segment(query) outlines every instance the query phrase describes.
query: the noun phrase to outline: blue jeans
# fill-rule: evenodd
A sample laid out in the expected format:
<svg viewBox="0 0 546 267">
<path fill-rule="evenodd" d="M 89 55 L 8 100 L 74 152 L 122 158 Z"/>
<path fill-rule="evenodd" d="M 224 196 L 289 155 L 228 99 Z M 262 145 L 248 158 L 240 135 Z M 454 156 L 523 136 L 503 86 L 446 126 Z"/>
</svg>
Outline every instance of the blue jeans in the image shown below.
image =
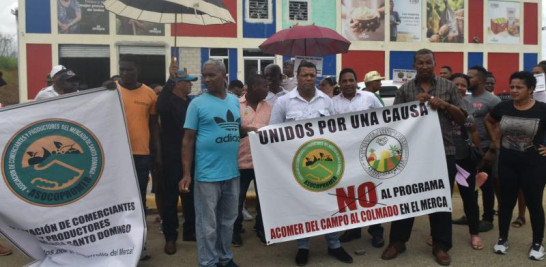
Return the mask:
<svg viewBox="0 0 546 267">
<path fill-rule="evenodd" d="M 335 249 L 341 247 L 337 231 L 332 233 L 326 234 L 324 236 L 330 249 Z M 298 249 L 309 249 L 310 245 L 310 238 L 301 238 L 303 239 L 298 239 L 297 242 Z"/>
<path fill-rule="evenodd" d="M 234 258 L 230 249 L 233 231 L 233 226 L 238 214 L 238 203 L 240 183 L 239 176 L 233 179 L 217 182 L 201 182 L 194 179 L 194 199 L 196 218 L 196 232 L 199 266 L 216 266 L 217 263 L 225 264 Z"/>
</svg>

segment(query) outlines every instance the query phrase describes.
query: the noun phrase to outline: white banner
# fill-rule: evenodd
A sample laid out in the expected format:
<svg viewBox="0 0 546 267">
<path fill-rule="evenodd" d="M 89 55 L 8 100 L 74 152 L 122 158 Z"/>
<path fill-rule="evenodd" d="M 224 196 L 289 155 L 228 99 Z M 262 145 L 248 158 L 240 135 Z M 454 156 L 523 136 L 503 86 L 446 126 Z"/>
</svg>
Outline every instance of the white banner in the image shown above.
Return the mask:
<svg viewBox="0 0 546 267">
<path fill-rule="evenodd" d="M 281 242 L 406 218 L 418 216 L 440 211 L 451 211 L 450 189 L 443 144 L 437 112 L 424 105 L 414 102 L 379 109 L 302 121 L 294 121 L 265 127 L 250 135 L 250 140 L 266 236 L 268 244 Z"/>
<path fill-rule="evenodd" d="M 0 152 L 2 150 L 0 192 L 0 231 L 25 254 L 36 261 L 33 266 L 52 266 L 67 265 L 90 266 L 136 266 L 145 238 L 145 222 L 125 124 L 119 92 L 115 90 L 93 90 L 7 108 L 0 110 Z"/>
</svg>

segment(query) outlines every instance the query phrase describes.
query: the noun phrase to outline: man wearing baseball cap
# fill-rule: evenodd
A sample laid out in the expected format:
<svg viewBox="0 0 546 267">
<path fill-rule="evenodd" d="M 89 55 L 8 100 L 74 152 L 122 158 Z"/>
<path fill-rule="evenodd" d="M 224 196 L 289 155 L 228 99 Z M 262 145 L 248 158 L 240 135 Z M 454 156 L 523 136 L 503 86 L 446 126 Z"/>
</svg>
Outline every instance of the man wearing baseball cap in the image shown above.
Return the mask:
<svg viewBox="0 0 546 267">
<path fill-rule="evenodd" d="M 386 79 L 380 75 L 379 72 L 375 71 L 370 71 L 364 76 L 365 90 L 370 92 L 374 94 L 379 100 L 384 107 L 385 105 L 379 93 L 379 91 L 381 87 L 381 80 L 382 80 Z"/>
<path fill-rule="evenodd" d="M 71 70 L 67 69 L 61 65 L 53 67 L 50 73 L 50 77 L 52 78 L 53 84 L 43 89 L 36 95 L 35 100 L 46 99 L 46 98 L 55 97 L 63 94 L 70 93 L 77 91 L 79 84 L 79 79 L 75 73 Z"/>
<path fill-rule="evenodd" d="M 193 189 L 188 193 L 181 194 L 178 189 L 178 184 L 182 177 L 182 153 L 181 155 L 182 140 L 185 132 L 183 126 L 185 122 L 186 112 L 191 100 L 188 96 L 191 92 L 192 88 L 192 82 L 197 81 L 198 77 L 187 74 L 187 69 L 179 70 L 175 61 L 173 61 L 169 69 L 170 76 L 160 94 L 157 101 L 157 109 L 161 122 L 161 149 L 163 160 L 163 174 L 160 179 L 159 184 L 162 191 L 159 198 L 162 202 L 161 214 L 162 222 L 162 228 L 165 239 L 164 253 L 171 255 L 176 253 L 176 242 L 178 238 L 178 232 L 179 224 L 177 212 L 177 205 L 179 197 L 182 199 L 182 206 L 184 217 L 184 221 L 182 229 L 182 237 L 184 241 L 195 241 L 195 214 L 193 196 Z"/>
</svg>

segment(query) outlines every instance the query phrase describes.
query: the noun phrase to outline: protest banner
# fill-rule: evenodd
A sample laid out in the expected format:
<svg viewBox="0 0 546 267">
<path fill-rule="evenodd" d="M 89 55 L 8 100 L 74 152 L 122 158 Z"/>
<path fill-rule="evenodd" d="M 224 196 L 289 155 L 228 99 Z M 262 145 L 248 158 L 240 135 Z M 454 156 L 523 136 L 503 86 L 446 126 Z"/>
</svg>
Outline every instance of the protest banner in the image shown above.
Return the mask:
<svg viewBox="0 0 546 267">
<path fill-rule="evenodd" d="M 437 112 L 424 104 L 414 102 L 385 108 L 267 126 L 249 135 L 267 242 L 270 244 L 334 232 L 442 211 L 451 212 L 450 188 L 440 127 Z"/>
<path fill-rule="evenodd" d="M 124 118 L 120 95 L 117 90 L 91 90 L 0 109 L 0 127 L 1 174 L 0 231 L 7 238 L 20 250 L 35 261 L 31 266 L 52 266 L 67 265 L 90 266 L 136 266 L 145 238 L 145 221 Z"/>
</svg>

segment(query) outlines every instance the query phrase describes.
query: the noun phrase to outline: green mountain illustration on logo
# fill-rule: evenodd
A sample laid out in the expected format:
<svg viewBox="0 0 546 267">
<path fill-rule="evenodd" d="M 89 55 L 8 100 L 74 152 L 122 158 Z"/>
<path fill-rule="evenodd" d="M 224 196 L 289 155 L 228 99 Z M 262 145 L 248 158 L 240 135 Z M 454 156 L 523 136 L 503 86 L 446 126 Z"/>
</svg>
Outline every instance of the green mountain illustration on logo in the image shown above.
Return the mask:
<svg viewBox="0 0 546 267">
<path fill-rule="evenodd" d="M 241 118 L 237 118 L 237 120 L 234 119 L 234 115 L 233 114 L 229 109 L 226 114 L 226 118 L 225 120 L 222 118 L 218 117 L 214 117 L 214 119 L 217 125 L 225 130 L 230 131 L 236 131 L 239 129 L 240 119 Z"/>
<path fill-rule="evenodd" d="M 40 157 L 37 152 L 27 151 L 27 154 L 32 157 L 28 159 L 28 166 L 23 168 L 22 174 L 36 187 L 44 190 L 53 191 L 61 190 L 69 187 L 75 184 L 84 174 L 84 170 L 75 166 L 81 165 L 85 160 L 86 155 L 71 146 L 64 146 L 59 142 L 54 142 L 57 149 L 51 152 L 42 147 L 43 152 Z"/>
<path fill-rule="evenodd" d="M 337 163 L 333 161 L 333 156 L 329 153 L 321 149 L 312 151 L 305 157 L 305 161 L 304 166 L 302 169 L 302 173 L 307 178 L 316 182 L 322 182 L 327 180 L 331 178 L 335 173 L 331 170 L 335 170 Z"/>
</svg>

